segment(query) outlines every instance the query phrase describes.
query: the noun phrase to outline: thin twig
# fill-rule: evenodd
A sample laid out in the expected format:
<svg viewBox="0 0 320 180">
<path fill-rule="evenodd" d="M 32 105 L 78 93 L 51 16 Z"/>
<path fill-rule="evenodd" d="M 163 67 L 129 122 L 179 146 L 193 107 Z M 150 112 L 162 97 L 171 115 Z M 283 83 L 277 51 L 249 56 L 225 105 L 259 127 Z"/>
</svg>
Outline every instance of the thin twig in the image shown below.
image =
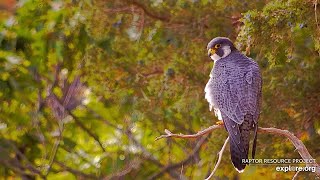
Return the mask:
<svg viewBox="0 0 320 180">
<path fill-rule="evenodd" d="M 55 160 L 60 143 L 62 139 L 62 135 L 64 130 L 64 125 L 63 121 L 59 121 L 59 135 L 57 140 L 55 141 L 54 146 L 52 150 L 52 154 L 50 160 L 49 159 L 49 163 L 46 173 L 44 175 L 46 178 L 51 170 L 53 163 Z"/>
<path fill-rule="evenodd" d="M 201 147 L 201 146 L 205 141 L 207 137 L 208 136 L 203 136 L 197 143 L 191 153 L 183 160 L 181 162 L 166 166 L 159 172 L 155 174 L 148 178 L 149 179 L 159 179 L 159 177 L 163 175 L 166 172 L 174 169 L 177 168 L 181 167 L 182 165 L 186 165 L 191 162 L 192 158 L 198 153 Z M 180 174 L 178 178 L 183 179 L 185 179 L 182 174 Z"/>
<path fill-rule="evenodd" d="M 140 160 L 136 158 L 134 159 L 126 165 L 124 169 L 118 172 L 112 173 L 112 174 L 107 176 L 103 178 L 103 180 L 118 179 L 124 179 L 124 177 L 134 170 L 139 168 L 141 164 L 141 160 Z"/>
<path fill-rule="evenodd" d="M 98 168 L 96 164 L 95 164 L 88 159 L 91 157 L 86 157 L 86 156 L 80 153 L 74 149 L 72 147 L 71 149 L 69 148 L 65 145 L 61 145 L 60 148 L 64 150 L 70 154 L 77 156 L 78 159 L 82 159 L 83 161 L 87 163 L 91 166 Z M 86 151 L 85 153 L 87 153 Z"/>
<path fill-rule="evenodd" d="M 72 168 L 65 165 L 65 163 L 55 160 L 55 164 L 56 164 L 62 168 L 64 170 L 62 171 L 67 171 L 77 176 L 78 176 L 88 179 L 97 179 L 99 178 L 92 174 L 86 174 L 82 172 Z"/>
<path fill-rule="evenodd" d="M 319 28 L 317 15 L 317 8 L 318 0 L 315 0 L 314 6 L 315 16 L 316 26 L 318 30 Z"/>
<path fill-rule="evenodd" d="M 89 113 L 94 115 L 94 117 L 98 119 L 99 120 L 100 120 L 105 124 L 117 130 L 122 131 L 124 130 L 120 128 L 117 126 L 118 125 L 112 123 L 108 120 L 103 117 L 92 109 L 87 106 L 84 106 Z"/>
<path fill-rule="evenodd" d="M 9 161 L 1 160 L 0 158 L 1 165 L 4 165 L 9 168 L 14 172 L 23 176 L 34 176 L 39 175 L 35 173 L 31 171 L 32 172 L 27 172 L 23 170 L 25 168 L 23 167 L 19 164 L 13 164 L 11 160 L 11 162 Z M 15 163 L 17 163 L 16 161 Z"/>
<path fill-rule="evenodd" d="M 211 177 L 212 179 L 212 177 L 216 171 L 221 161 L 223 153 L 227 144 L 229 140 L 229 136 L 228 136 L 224 143 L 224 144 L 218 154 L 218 160 L 212 172 L 211 173 L 205 180 L 209 180 Z"/>
<path fill-rule="evenodd" d="M 169 131 L 170 130 L 165 129 L 165 131 L 166 135 L 162 135 L 158 137 L 155 139 L 156 141 L 163 138 L 168 138 L 172 137 L 177 138 L 184 138 L 188 139 L 193 138 L 198 138 L 206 134 L 210 133 L 216 129 L 224 128 L 223 127 L 223 125 L 213 125 L 205 129 L 200 131 L 195 134 L 186 135 L 182 134 L 174 134 Z"/>
<path fill-rule="evenodd" d="M 300 171 L 297 171 L 293 177 L 292 180 L 295 180 L 297 177 Z"/>
<path fill-rule="evenodd" d="M 180 172 L 180 179 L 181 179 L 183 175 L 184 165 L 182 164 Z"/>
<path fill-rule="evenodd" d="M 142 157 L 146 160 L 150 161 L 151 162 L 160 168 L 164 168 L 165 166 L 151 153 L 134 137 L 130 129 L 125 129 L 121 128 L 116 125 L 112 123 L 107 119 L 103 117 L 90 108 L 86 107 L 87 109 L 105 124 L 116 129 L 117 130 L 127 135 L 128 139 L 134 143 L 141 151 L 142 153 Z M 170 170 L 169 168 L 168 173 L 171 177 L 175 179 L 179 179 L 180 175 L 171 169 Z"/>
<path fill-rule="evenodd" d="M 106 152 L 104 147 L 103 146 L 103 145 L 98 136 L 95 134 L 80 121 L 71 111 L 68 111 L 68 112 L 72 117 L 77 125 L 82 129 L 89 135 L 98 143 L 100 147 L 103 152 Z"/>
<path fill-rule="evenodd" d="M 8 140 L 4 142 L 8 143 L 12 148 L 13 148 L 19 157 L 23 159 L 26 163 L 28 165 L 26 165 L 30 170 L 31 171 L 40 175 L 41 176 L 42 176 L 41 173 L 41 171 L 36 168 L 29 160 L 19 149 L 16 145 L 9 140 Z"/>
<path fill-rule="evenodd" d="M 14 168 L 16 168 L 13 166 L 17 165 L 16 169 L 14 170 L 18 171 L 21 174 L 29 174 L 25 172 L 21 169 L 28 169 L 32 175 L 38 175 L 43 178 L 44 178 L 44 176 L 39 169 L 36 168 L 28 159 L 19 149 L 11 140 L 6 140 L 5 138 L 4 143 L 6 143 L 8 145 L 14 150 L 17 155 L 18 156 L 14 159 L 15 158 L 8 158 L 12 160 L 10 161 L 0 161 L 9 167 Z M 0 153 L 3 154 L 4 152 L 4 151 L 8 151 L 5 154 L 10 154 L 7 149 L 0 147 Z M 23 163 L 20 162 L 22 160 L 24 160 L 26 164 L 26 166 L 22 166 Z M 14 165 L 11 163 L 15 161 L 18 161 L 18 162 L 13 163 L 16 165 Z M 21 160 L 19 161 L 17 157 L 21 158 Z M 21 171 L 23 171 L 23 173 L 20 172 Z"/>
</svg>

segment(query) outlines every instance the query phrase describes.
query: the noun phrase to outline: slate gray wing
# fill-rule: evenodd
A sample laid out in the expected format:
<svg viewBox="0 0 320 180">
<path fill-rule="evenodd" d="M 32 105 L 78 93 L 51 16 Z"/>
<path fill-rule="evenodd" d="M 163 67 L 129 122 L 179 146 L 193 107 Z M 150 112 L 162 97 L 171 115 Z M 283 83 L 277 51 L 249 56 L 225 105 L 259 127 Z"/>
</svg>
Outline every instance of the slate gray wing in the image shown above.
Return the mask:
<svg viewBox="0 0 320 180">
<path fill-rule="evenodd" d="M 221 112 L 225 127 L 229 134 L 230 140 L 230 145 L 231 159 L 234 166 L 239 172 L 243 172 L 243 171 L 247 163 L 242 163 L 242 159 L 247 159 L 248 155 L 250 138 L 250 130 L 255 127 L 253 148 L 252 149 L 252 157 L 254 158 L 255 154 L 257 134 L 257 129 L 258 125 L 257 122 L 260 110 L 261 94 L 261 75 L 258 66 L 255 62 L 245 58 L 242 65 L 238 60 L 237 65 L 231 63 L 220 66 L 219 70 L 223 72 L 215 74 L 216 80 L 214 87 L 218 93 L 214 93 L 214 104 L 218 107 Z"/>
<path fill-rule="evenodd" d="M 242 125 L 245 115 L 250 114 L 253 116 L 253 120 L 257 123 L 257 120 L 259 116 L 260 108 L 261 88 L 262 82 L 260 72 L 257 64 L 252 61 L 249 66 L 236 66 L 225 68 L 221 76 L 216 79 L 221 82 L 219 84 L 216 88 L 218 93 L 214 93 L 215 106 L 217 106 L 221 112 L 237 123 Z"/>
</svg>

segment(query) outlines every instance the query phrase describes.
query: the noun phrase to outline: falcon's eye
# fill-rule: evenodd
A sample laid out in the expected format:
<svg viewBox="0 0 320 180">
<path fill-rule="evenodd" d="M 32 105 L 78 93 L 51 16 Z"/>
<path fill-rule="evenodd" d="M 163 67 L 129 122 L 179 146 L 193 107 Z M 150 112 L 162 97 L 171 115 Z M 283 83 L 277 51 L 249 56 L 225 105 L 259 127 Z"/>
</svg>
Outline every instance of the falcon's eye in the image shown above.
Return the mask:
<svg viewBox="0 0 320 180">
<path fill-rule="evenodd" d="M 216 49 L 221 47 L 221 44 L 217 44 L 213 47 L 215 48 L 216 48 Z"/>
</svg>

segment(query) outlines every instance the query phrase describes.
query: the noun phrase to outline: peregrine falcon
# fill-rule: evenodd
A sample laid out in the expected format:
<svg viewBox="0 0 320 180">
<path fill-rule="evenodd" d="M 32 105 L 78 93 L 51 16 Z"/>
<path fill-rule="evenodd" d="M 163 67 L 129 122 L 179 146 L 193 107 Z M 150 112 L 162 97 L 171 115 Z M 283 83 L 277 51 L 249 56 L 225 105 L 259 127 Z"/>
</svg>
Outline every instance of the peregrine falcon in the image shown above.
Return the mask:
<svg viewBox="0 0 320 180">
<path fill-rule="evenodd" d="M 252 152 L 252 159 L 255 155 L 259 113 L 260 115 L 262 80 L 258 64 L 250 58 L 244 55 L 236 49 L 233 43 L 228 38 L 222 37 L 216 37 L 207 44 L 208 55 L 214 62 L 214 66 L 210 74 L 210 78 L 205 88 L 205 97 L 209 103 L 210 112 L 213 109 L 219 120 L 223 120 L 223 124 L 229 135 L 230 141 L 230 150 L 232 163 L 238 172 L 243 172 L 246 165 L 242 159 L 248 159 L 249 144 L 250 138 L 250 131 L 253 129 L 254 133 Z"/>
</svg>

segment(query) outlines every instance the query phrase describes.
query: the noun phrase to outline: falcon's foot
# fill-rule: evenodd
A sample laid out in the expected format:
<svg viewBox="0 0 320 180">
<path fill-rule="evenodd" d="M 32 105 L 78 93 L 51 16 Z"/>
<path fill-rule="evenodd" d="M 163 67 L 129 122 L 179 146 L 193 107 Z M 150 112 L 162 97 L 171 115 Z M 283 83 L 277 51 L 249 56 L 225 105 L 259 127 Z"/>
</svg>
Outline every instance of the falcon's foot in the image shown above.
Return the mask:
<svg viewBox="0 0 320 180">
<path fill-rule="evenodd" d="M 221 119 L 220 121 L 216 122 L 216 125 L 224 125 L 224 123 Z"/>
</svg>

